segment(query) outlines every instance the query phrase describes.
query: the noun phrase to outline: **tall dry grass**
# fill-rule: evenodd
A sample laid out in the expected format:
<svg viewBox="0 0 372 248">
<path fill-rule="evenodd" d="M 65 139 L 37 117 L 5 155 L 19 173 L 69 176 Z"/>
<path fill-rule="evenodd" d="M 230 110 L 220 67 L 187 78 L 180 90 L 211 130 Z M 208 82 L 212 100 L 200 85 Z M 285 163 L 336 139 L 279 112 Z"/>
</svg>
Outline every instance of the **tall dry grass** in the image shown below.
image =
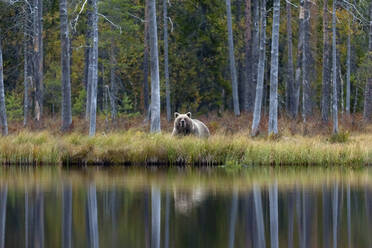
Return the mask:
<svg viewBox="0 0 372 248">
<path fill-rule="evenodd" d="M 216 133 L 206 140 L 193 137 L 174 138 L 169 133 L 155 134 L 133 129 L 127 131 L 104 134 L 98 134 L 94 137 L 89 137 L 84 134 L 75 132 L 65 135 L 54 134 L 48 131 L 36 132 L 22 131 L 0 139 L 0 163 L 6 164 L 149 164 L 190 165 L 214 165 L 218 164 L 231 165 L 346 165 L 355 166 L 372 164 L 372 134 L 366 133 L 352 133 L 346 143 L 332 143 L 328 136 L 316 135 L 312 136 L 292 135 L 282 135 L 277 141 L 265 137 L 251 138 L 248 131 L 242 131 L 232 134 Z"/>
</svg>

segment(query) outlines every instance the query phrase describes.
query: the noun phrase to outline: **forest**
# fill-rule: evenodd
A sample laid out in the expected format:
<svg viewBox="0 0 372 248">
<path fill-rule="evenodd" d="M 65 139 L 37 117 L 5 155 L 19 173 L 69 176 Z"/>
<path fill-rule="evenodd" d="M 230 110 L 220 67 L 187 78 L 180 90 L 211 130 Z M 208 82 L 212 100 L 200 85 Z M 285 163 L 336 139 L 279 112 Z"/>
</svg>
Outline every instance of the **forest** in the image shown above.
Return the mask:
<svg viewBox="0 0 372 248">
<path fill-rule="evenodd" d="M 372 116 L 372 65 L 370 53 L 372 49 L 372 2 L 363 0 L 358 1 L 336 0 L 332 1 L 286 0 L 261 1 L 253 0 L 216 1 L 208 0 L 130 0 L 83 0 L 79 1 L 3 0 L 0 4 L 0 45 L 0 111 L 2 134 L 12 136 L 0 142 L 5 148 L 0 155 L 3 162 L 43 162 L 64 163 L 147 162 L 219 164 L 233 162 L 294 164 L 323 163 L 365 164 L 371 162 L 368 142 Z M 197 141 L 192 138 L 179 141 L 169 137 L 173 124 L 173 115 L 175 111 L 183 113 L 191 111 L 193 117 L 203 120 L 215 137 L 206 141 Z M 315 145 L 318 147 L 307 154 L 302 152 Z M 92 140 L 84 138 L 86 134 L 99 136 Z M 163 130 L 163 136 L 150 136 Z M 346 146 L 338 146 L 332 144 L 349 142 Z M 230 136 L 233 140 L 225 143 L 226 136 Z M 264 138 L 255 140 L 249 136 Z M 124 141 L 132 144 L 119 145 Z"/>
<path fill-rule="evenodd" d="M 61 119 L 61 130 L 68 130 L 72 123 L 72 117 L 88 120 L 91 134 L 95 134 L 96 116 L 113 122 L 140 116 L 151 121 L 151 131 L 160 131 L 160 116 L 164 115 L 170 122 L 174 111 L 190 111 L 200 116 L 215 114 L 219 116 L 226 112 L 234 112 L 235 117 L 247 113 L 252 119 L 252 136 L 258 133 L 262 115 L 268 116 L 268 132 L 278 134 L 278 116 L 299 119 L 305 123 L 316 118 L 324 123 L 333 122 L 333 132 L 338 132 L 338 118 L 360 113 L 368 122 L 372 115 L 372 79 L 369 52 L 372 48 L 371 33 L 371 7 L 368 1 L 325 0 L 321 1 L 296 0 L 286 1 L 229 0 L 216 2 L 211 0 L 173 1 L 138 0 L 78 1 L 4 0 L 0 2 L 1 15 L 1 52 L 2 58 L 0 90 L 3 134 L 7 133 L 7 122 L 22 122 L 25 127 L 31 122 L 42 124 L 45 119 L 57 117 Z"/>
</svg>

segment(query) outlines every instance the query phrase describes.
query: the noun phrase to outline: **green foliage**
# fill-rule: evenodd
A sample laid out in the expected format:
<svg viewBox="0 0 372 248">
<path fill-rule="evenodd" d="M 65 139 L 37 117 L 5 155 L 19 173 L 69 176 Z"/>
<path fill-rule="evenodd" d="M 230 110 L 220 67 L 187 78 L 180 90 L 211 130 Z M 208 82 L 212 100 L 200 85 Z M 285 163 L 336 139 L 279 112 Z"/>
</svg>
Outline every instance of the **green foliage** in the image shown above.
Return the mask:
<svg viewBox="0 0 372 248">
<path fill-rule="evenodd" d="M 72 113 L 73 115 L 77 115 L 81 116 L 85 112 L 86 96 L 86 92 L 84 88 L 82 90 L 81 89 L 77 98 L 76 97 L 72 107 Z"/>
<path fill-rule="evenodd" d="M 332 143 L 344 143 L 348 142 L 350 134 L 348 131 L 344 131 L 342 130 L 337 133 L 333 134 L 332 134 L 329 140 Z"/>
<path fill-rule="evenodd" d="M 16 120 L 14 121 L 21 120 L 23 117 L 23 103 L 22 98 L 23 98 L 22 94 L 18 94 L 15 92 L 9 93 L 11 94 L 6 95 L 6 105 L 7 117 L 9 121 L 11 121 Z"/>
</svg>

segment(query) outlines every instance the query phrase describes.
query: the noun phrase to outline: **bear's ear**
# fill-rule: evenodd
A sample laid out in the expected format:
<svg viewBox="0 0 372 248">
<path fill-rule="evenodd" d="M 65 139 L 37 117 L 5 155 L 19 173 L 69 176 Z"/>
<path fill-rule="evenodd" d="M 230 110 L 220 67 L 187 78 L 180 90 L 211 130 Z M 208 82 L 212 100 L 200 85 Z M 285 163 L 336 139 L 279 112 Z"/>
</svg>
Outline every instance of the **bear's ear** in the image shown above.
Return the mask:
<svg viewBox="0 0 372 248">
<path fill-rule="evenodd" d="M 174 115 L 175 119 L 176 118 L 180 115 L 178 112 L 175 112 Z"/>
<path fill-rule="evenodd" d="M 186 114 L 190 119 L 191 117 L 191 112 L 189 112 L 187 113 Z"/>
</svg>

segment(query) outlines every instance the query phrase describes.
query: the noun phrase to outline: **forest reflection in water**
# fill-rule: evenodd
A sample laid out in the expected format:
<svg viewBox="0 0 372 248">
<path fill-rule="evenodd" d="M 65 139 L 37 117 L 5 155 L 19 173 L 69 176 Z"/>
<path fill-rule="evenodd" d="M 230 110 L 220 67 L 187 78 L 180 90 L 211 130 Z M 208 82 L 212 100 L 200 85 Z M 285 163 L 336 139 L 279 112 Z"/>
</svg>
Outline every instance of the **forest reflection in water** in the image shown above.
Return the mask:
<svg viewBox="0 0 372 248">
<path fill-rule="evenodd" d="M 353 247 L 372 247 L 372 191 L 371 170 L 367 168 L 357 169 L 334 168 L 330 169 L 312 168 L 265 168 L 231 170 L 227 168 L 190 169 L 124 168 L 90 168 L 70 170 L 58 167 L 35 168 L 31 167 L 2 167 L 0 171 L 0 247 L 150 247 L 154 248 L 165 247 Z"/>
</svg>

